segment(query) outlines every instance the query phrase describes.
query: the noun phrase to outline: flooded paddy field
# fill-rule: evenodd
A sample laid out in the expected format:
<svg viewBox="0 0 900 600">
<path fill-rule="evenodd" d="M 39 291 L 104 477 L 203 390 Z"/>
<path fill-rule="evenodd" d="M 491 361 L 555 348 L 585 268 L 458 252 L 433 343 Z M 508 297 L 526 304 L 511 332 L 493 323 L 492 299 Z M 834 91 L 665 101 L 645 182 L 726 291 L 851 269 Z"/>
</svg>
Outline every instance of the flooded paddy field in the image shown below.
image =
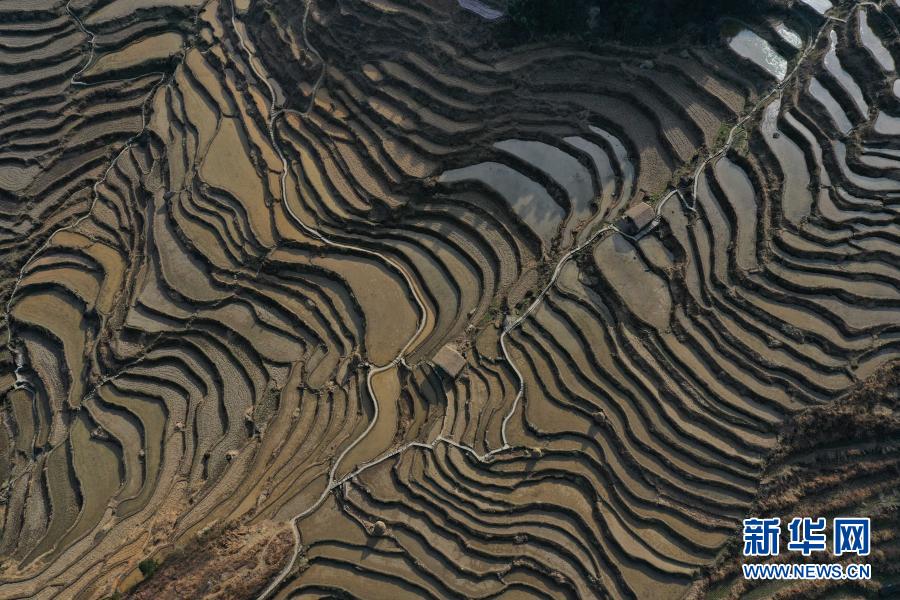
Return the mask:
<svg viewBox="0 0 900 600">
<path fill-rule="evenodd" d="M 0 23 L 0 295 L 0 390 L 0 598 L 683 598 L 768 593 L 735 577 L 730 554 L 745 516 L 819 497 L 830 517 L 868 502 L 879 529 L 877 560 L 888 561 L 900 548 L 888 509 L 897 480 L 895 367 L 900 355 L 900 6 L 895 2 L 807 1 L 749 22 L 724 21 L 716 41 L 663 47 L 596 44 L 587 50 L 566 39 L 497 44 L 507 4 L 499 0 L 313 0 L 303 3 L 214 0 L 3 0 Z M 857 497 L 828 488 L 829 476 L 862 486 Z M 801 446 L 790 432 L 815 430 L 819 446 Z M 840 462 L 840 476 L 813 468 L 825 455 Z M 832 594 L 797 584 L 782 594 Z M 878 591 L 878 578 L 847 593 Z M 838 431 L 842 418 L 860 435 Z"/>
</svg>

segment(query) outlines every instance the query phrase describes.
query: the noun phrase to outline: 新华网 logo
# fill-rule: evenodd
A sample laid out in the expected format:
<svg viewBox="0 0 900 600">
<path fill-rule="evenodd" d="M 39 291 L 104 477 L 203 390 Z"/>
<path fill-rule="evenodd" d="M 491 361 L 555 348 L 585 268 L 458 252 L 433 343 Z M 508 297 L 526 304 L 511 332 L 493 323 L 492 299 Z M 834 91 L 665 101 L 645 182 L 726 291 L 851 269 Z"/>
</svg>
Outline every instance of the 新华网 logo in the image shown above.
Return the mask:
<svg viewBox="0 0 900 600">
<path fill-rule="evenodd" d="M 742 564 L 745 579 L 871 579 L 871 565 L 867 564 L 813 563 L 781 563 L 777 564 Z M 852 517 L 837 517 L 831 520 L 831 554 L 836 557 L 848 555 L 867 556 L 871 553 L 871 530 L 869 518 Z M 773 557 L 779 555 L 782 531 L 781 518 L 749 518 L 743 520 L 743 556 L 748 557 Z M 828 550 L 828 529 L 826 518 L 795 517 L 787 525 L 788 540 L 786 546 L 787 551 L 801 553 L 805 558 Z"/>
</svg>

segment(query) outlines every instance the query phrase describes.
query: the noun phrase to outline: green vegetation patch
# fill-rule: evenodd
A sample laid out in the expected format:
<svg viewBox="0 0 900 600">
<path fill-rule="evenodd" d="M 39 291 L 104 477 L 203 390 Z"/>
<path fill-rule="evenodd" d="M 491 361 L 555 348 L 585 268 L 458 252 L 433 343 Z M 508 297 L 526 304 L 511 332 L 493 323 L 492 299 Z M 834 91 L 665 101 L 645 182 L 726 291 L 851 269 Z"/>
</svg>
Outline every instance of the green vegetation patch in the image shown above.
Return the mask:
<svg viewBox="0 0 900 600">
<path fill-rule="evenodd" d="M 138 565 L 138 567 L 145 579 L 150 578 L 158 569 L 160 565 L 157 561 L 148 558 L 141 561 Z"/>
</svg>

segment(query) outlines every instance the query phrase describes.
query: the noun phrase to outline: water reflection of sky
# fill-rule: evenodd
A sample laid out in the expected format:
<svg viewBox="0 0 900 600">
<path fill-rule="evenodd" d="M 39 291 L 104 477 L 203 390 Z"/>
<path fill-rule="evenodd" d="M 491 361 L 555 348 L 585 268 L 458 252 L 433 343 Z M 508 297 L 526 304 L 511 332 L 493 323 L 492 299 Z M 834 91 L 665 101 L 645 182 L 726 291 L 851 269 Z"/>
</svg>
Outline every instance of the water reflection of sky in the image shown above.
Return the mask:
<svg viewBox="0 0 900 600">
<path fill-rule="evenodd" d="M 558 226 L 565 216 L 565 212 L 552 198 L 543 186 L 508 166 L 494 162 L 481 163 L 445 172 L 440 177 L 440 182 L 452 182 L 468 180 L 476 180 L 482 182 L 505 198 L 515 213 L 534 231 L 543 239 L 549 242 L 555 236 Z"/>
<path fill-rule="evenodd" d="M 852 77 L 842 66 L 836 52 L 837 44 L 838 40 L 836 32 L 833 30 L 829 32 L 830 45 L 829 49 L 825 56 L 824 61 L 825 66 L 828 71 L 848 93 L 864 119 L 868 116 L 868 106 L 864 98 L 861 90 L 859 86 Z"/>
<path fill-rule="evenodd" d="M 564 188 L 572 205 L 571 210 L 576 220 L 589 215 L 594 194 L 593 183 L 590 172 L 571 155 L 553 146 L 537 141 L 511 139 L 495 143 L 495 147 L 530 163 L 551 177 Z"/>
<path fill-rule="evenodd" d="M 810 93 L 814 99 L 822 105 L 827 111 L 840 132 L 846 135 L 852 128 L 852 124 L 839 104 L 828 90 L 821 84 L 817 78 L 813 77 L 810 81 L 809 88 Z"/>
<path fill-rule="evenodd" d="M 775 28 L 776 31 L 783 40 L 795 48 L 799 50 L 802 46 L 802 39 L 799 34 L 798 34 L 783 23 L 778 23 Z"/>
<path fill-rule="evenodd" d="M 828 0 L 801 0 L 806 4 L 821 14 L 824 14 L 825 12 L 833 7 L 832 3 Z"/>
<path fill-rule="evenodd" d="M 882 41 L 874 32 L 871 28 L 868 22 L 868 13 L 861 10 L 859 24 L 860 38 L 864 45 L 876 60 L 884 71 L 890 72 L 895 70 L 895 63 L 891 54 L 884 45 Z"/>
<path fill-rule="evenodd" d="M 731 39 L 729 46 L 734 52 L 758 65 L 780 81 L 787 75 L 787 60 L 775 51 L 767 41 L 752 31 L 745 29 Z"/>
</svg>

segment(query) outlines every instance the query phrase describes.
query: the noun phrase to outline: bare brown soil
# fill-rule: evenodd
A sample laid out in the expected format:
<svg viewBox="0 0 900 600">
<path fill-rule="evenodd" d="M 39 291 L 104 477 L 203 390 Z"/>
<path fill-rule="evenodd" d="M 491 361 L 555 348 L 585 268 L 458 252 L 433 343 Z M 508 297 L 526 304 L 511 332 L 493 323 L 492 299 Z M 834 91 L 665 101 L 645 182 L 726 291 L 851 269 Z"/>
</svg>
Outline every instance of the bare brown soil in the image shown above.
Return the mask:
<svg viewBox="0 0 900 600">
<path fill-rule="evenodd" d="M 231 527 L 224 531 L 219 528 L 205 533 L 203 541 L 197 541 L 173 552 L 151 577 L 137 586 L 127 597 L 134 600 L 151 600 L 159 598 L 203 598 L 218 600 L 253 597 L 283 567 L 293 542 L 293 536 L 285 525 L 271 522 L 262 522 L 252 525 Z"/>
</svg>

